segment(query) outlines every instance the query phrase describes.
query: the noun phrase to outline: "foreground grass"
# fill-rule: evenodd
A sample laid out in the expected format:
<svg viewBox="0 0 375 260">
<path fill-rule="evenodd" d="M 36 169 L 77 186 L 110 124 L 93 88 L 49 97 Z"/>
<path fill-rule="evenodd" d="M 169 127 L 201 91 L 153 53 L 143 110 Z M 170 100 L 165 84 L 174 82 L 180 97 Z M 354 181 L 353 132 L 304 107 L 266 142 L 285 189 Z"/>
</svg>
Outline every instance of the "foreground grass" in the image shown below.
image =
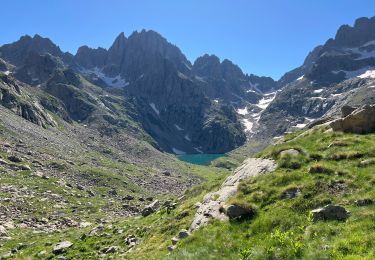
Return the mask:
<svg viewBox="0 0 375 260">
<path fill-rule="evenodd" d="M 371 160 L 375 157 L 375 134 L 367 135 L 357 135 L 328 132 L 324 129 L 315 129 L 305 133 L 295 133 L 286 137 L 286 142 L 276 145 L 270 146 L 257 156 L 276 159 L 279 166 L 277 170 L 273 173 L 250 179 L 242 183 L 236 196 L 232 199 L 231 203 L 250 205 L 257 207 L 257 216 L 251 220 L 222 223 L 216 222 L 196 232 L 180 244 L 177 250 L 166 258 L 171 259 L 307 259 L 375 259 L 375 205 L 371 205 L 360 207 L 356 205 L 355 201 L 361 199 L 375 199 L 375 165 L 370 163 L 360 166 L 360 161 Z M 331 203 L 335 203 L 343 206 L 351 212 L 351 216 L 346 222 L 332 221 L 312 222 L 310 213 L 312 209 L 318 208 Z M 283 199 L 283 194 L 292 188 L 297 189 L 301 192 L 297 197 L 290 199 Z M 299 150 L 299 154 L 294 156 L 288 155 L 280 156 L 280 152 L 289 149 Z"/>
</svg>

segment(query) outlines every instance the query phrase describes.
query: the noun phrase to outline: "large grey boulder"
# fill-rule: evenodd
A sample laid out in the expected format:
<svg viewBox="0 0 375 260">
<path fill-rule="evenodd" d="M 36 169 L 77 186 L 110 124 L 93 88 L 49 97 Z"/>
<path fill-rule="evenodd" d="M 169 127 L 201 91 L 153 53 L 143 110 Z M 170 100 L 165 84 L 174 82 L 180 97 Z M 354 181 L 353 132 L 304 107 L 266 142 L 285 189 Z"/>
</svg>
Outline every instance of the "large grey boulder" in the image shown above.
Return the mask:
<svg viewBox="0 0 375 260">
<path fill-rule="evenodd" d="M 330 123 L 330 125 L 334 131 L 351 132 L 349 133 L 363 134 L 375 132 L 375 105 L 367 105 L 353 111 L 352 113 L 345 117 L 334 121 Z"/>
<path fill-rule="evenodd" d="M 329 204 L 322 208 L 316 209 L 312 211 L 312 215 L 313 221 L 326 220 L 338 220 L 343 221 L 350 217 L 350 212 L 348 211 L 343 207 L 337 205 Z"/>
</svg>

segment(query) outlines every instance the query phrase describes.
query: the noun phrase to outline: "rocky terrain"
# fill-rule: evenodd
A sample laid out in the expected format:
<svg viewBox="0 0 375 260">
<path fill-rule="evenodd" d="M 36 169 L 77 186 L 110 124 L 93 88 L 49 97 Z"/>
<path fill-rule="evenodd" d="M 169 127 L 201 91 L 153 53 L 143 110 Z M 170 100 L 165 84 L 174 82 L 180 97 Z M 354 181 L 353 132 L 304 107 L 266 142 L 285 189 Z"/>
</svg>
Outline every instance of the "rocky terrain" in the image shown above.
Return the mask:
<svg viewBox="0 0 375 260">
<path fill-rule="evenodd" d="M 375 43 L 375 18 L 358 18 L 353 26 L 345 25 L 339 28 L 335 37 L 310 52 L 303 65 L 285 74 L 279 81 L 245 73 L 231 61 L 206 54 L 190 63 L 180 49 L 152 30 L 136 32 L 127 37 L 122 32 L 108 49 L 83 46 L 74 55 L 63 51 L 49 39 L 41 36 L 22 36 L 18 41 L 0 46 L 0 258 L 5 259 L 107 259 L 177 259 L 186 258 L 197 259 L 216 258 L 241 259 L 330 258 L 374 258 L 375 238 L 370 231 L 374 228 L 374 163 Z M 228 153 L 208 166 L 199 166 L 180 161 L 175 155 L 196 153 Z"/>
</svg>

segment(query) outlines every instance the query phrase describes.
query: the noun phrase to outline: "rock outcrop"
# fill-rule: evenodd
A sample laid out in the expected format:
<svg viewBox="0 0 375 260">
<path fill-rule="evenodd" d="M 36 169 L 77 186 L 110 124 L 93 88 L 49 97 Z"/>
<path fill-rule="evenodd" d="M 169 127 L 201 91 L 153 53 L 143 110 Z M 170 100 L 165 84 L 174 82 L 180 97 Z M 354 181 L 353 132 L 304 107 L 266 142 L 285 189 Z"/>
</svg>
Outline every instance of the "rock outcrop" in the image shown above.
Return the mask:
<svg viewBox="0 0 375 260">
<path fill-rule="evenodd" d="M 225 213 L 224 206 L 225 208 L 225 202 L 236 193 L 238 185 L 242 180 L 262 174 L 264 174 L 272 171 L 277 167 L 274 161 L 267 159 L 262 159 L 248 158 L 241 166 L 235 170 L 234 174 L 227 178 L 218 191 L 209 193 L 205 196 L 202 202 L 199 206 L 196 214 L 189 230 L 193 231 L 206 224 L 212 219 L 218 219 L 222 221 L 228 220 L 229 218 L 238 216 L 238 207 L 233 207 L 229 209 L 229 217 Z M 246 214 L 251 213 L 246 210 Z M 242 209 L 240 213 L 244 212 Z"/>
<path fill-rule="evenodd" d="M 229 205 L 225 210 L 226 214 L 229 218 L 230 219 L 243 219 L 252 218 L 256 213 L 255 209 L 242 206 L 238 205 Z"/>
<path fill-rule="evenodd" d="M 343 221 L 350 217 L 350 212 L 345 209 L 344 207 L 336 205 L 330 204 L 322 208 L 316 209 L 312 211 L 312 217 L 313 221 L 326 220 L 336 220 Z"/>
<path fill-rule="evenodd" d="M 351 132 L 349 133 L 363 134 L 370 133 L 375 131 L 375 105 L 367 105 L 357 109 L 345 117 L 334 121 L 330 123 L 330 125 L 334 131 Z"/>
</svg>

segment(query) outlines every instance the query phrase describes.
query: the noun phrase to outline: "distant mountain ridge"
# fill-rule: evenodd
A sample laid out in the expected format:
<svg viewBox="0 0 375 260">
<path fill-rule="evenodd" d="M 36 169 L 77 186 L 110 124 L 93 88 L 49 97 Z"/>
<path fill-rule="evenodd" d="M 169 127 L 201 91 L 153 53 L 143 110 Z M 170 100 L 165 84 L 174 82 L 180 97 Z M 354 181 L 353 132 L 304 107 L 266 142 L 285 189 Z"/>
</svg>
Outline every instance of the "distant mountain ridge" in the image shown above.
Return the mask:
<svg viewBox="0 0 375 260">
<path fill-rule="evenodd" d="M 353 26 L 344 25 L 339 28 L 334 38 L 330 39 L 324 44 L 316 47 L 306 57 L 303 65 L 287 73 L 277 81 L 269 77 L 261 77 L 243 72 L 236 64 L 226 59 L 221 61 L 216 55 L 204 54 L 191 63 L 178 47 L 172 44 L 154 30 L 136 32 L 127 37 L 121 32 L 109 48 L 91 48 L 85 45 L 80 47 L 75 55 L 64 52 L 50 40 L 37 35 L 33 37 L 23 36 L 17 42 L 0 46 L 1 70 L 19 81 L 41 89 L 62 103 L 56 107 L 46 106 L 47 110 L 57 111 L 67 119 L 86 123 L 95 122 L 100 118 L 121 128 L 125 123 L 122 119 L 127 118 L 140 125 L 153 141 L 153 145 L 162 150 L 179 154 L 186 153 L 224 153 L 242 145 L 247 139 L 251 142 L 253 138 L 266 141 L 291 129 L 300 128 L 319 118 L 332 115 L 344 104 L 360 105 L 371 103 L 372 91 L 363 89 L 372 84 L 372 71 L 375 67 L 375 17 L 357 19 Z M 118 98 L 122 101 L 120 106 L 109 103 Z M 104 111 L 111 115 L 102 115 Z"/>
<path fill-rule="evenodd" d="M 235 108 L 243 104 L 258 102 L 264 93 L 277 86 L 273 79 L 245 75 L 238 66 L 227 60 L 221 61 L 215 56 L 203 55 L 193 65 L 179 49 L 156 32 L 143 30 L 139 32 L 135 32 L 126 38 L 124 33 L 120 33 L 108 50 L 103 48 L 93 49 L 87 46 L 80 47 L 75 55 L 63 52 L 50 40 L 37 35 L 33 37 L 23 36 L 17 42 L 0 47 L 0 57 L 15 67 L 11 72 L 17 79 L 30 85 L 39 87 L 59 100 L 63 102 L 73 120 L 87 120 L 97 109 L 94 101 L 83 102 L 84 106 L 70 104 L 64 93 L 74 90 L 75 95 L 86 96 L 81 77 L 87 81 L 108 91 L 127 97 L 136 111 L 131 114 L 153 138 L 161 149 L 177 153 L 197 153 L 201 152 L 218 153 L 229 151 L 244 143 L 246 139 L 243 128 L 236 115 Z M 77 75 L 79 80 L 66 84 L 66 77 L 68 75 Z M 83 110 L 80 116 L 80 106 Z"/>
</svg>

